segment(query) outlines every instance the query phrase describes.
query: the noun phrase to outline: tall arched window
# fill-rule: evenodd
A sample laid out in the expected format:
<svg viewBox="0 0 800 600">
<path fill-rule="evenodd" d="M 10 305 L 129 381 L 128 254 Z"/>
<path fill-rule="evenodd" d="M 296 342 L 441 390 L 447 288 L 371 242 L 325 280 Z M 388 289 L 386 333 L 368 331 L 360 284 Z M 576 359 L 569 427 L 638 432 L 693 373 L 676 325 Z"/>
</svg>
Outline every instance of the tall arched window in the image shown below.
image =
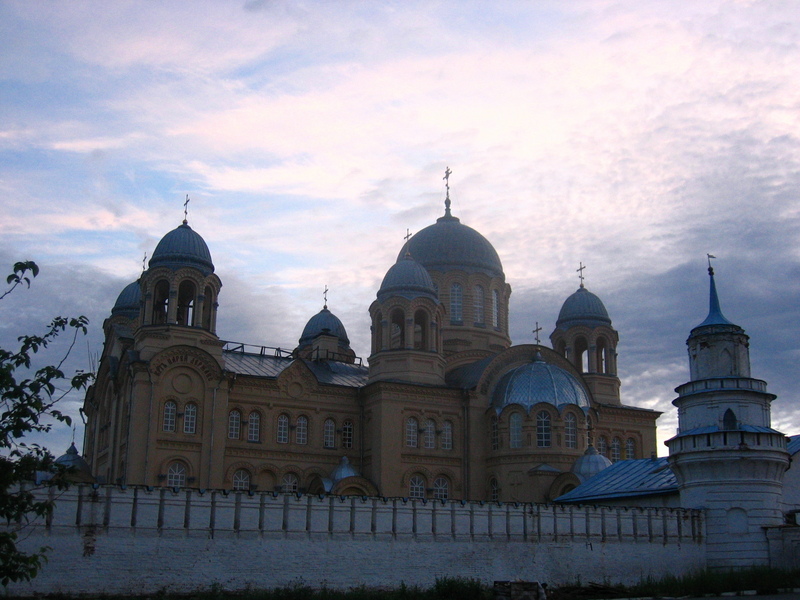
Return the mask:
<svg viewBox="0 0 800 600">
<path fill-rule="evenodd" d="M 352 448 L 353 444 L 354 430 L 352 421 L 348 420 L 343 423 L 342 430 L 342 447 L 347 449 Z"/>
<path fill-rule="evenodd" d="M 299 489 L 299 480 L 296 474 L 292 473 L 287 473 L 282 480 L 282 484 L 281 488 L 284 493 L 296 493 Z"/>
<path fill-rule="evenodd" d="M 177 404 L 173 401 L 169 400 L 164 404 L 163 423 L 163 431 L 168 432 L 174 432 L 176 425 Z"/>
<path fill-rule="evenodd" d="M 435 422 L 429 418 L 425 423 L 424 440 L 424 449 L 435 449 Z"/>
<path fill-rule="evenodd" d="M 577 448 L 577 419 L 573 413 L 566 413 L 564 421 L 564 434 L 565 446 L 572 449 Z"/>
<path fill-rule="evenodd" d="M 229 412 L 228 435 L 228 439 L 239 439 L 241 430 L 241 413 L 237 410 L 233 410 Z"/>
<path fill-rule="evenodd" d="M 410 478 L 409 484 L 409 497 L 419 499 L 425 497 L 425 481 L 423 477 L 419 475 L 415 475 Z"/>
<path fill-rule="evenodd" d="M 575 352 L 574 363 L 579 372 L 586 373 L 589 371 L 588 348 L 587 340 L 583 337 L 578 337 L 575 341 Z"/>
<path fill-rule="evenodd" d="M 602 455 L 607 457 L 608 451 L 608 445 L 607 440 L 605 436 L 600 436 L 597 440 L 597 449 L 598 453 Z"/>
<path fill-rule="evenodd" d="M 625 446 L 625 457 L 627 460 L 631 460 L 635 459 L 635 446 L 636 446 L 634 438 L 627 438 Z"/>
<path fill-rule="evenodd" d="M 406 446 L 416 448 L 418 445 L 418 433 L 419 427 L 418 422 L 415 418 L 411 417 L 406 420 Z"/>
<path fill-rule="evenodd" d="M 260 413 L 256 411 L 252 411 L 249 416 L 248 421 L 248 438 L 247 438 L 249 442 L 260 442 Z"/>
<path fill-rule="evenodd" d="M 725 411 L 723 418 L 723 430 L 734 430 L 738 429 L 738 422 L 735 414 L 730 408 Z"/>
<path fill-rule="evenodd" d="M 179 325 L 190 326 L 194 325 L 194 313 L 196 290 L 194 283 L 187 280 L 180 283 L 178 294 L 178 300 L 176 321 Z"/>
<path fill-rule="evenodd" d="M 509 422 L 509 447 L 513 449 L 517 449 L 522 447 L 522 418 L 520 414 L 515 412 L 510 415 Z"/>
<path fill-rule="evenodd" d="M 500 445 L 499 426 L 498 420 L 496 416 L 491 417 L 490 427 L 491 445 L 492 450 L 499 450 Z"/>
<path fill-rule="evenodd" d="M 498 329 L 500 328 L 500 302 L 499 293 L 496 289 L 492 291 L 492 324 L 493 328 Z"/>
<path fill-rule="evenodd" d="M 405 316 L 402 310 L 396 309 L 391 312 L 390 335 L 390 349 L 401 349 L 405 347 Z"/>
<path fill-rule="evenodd" d="M 191 402 L 186 404 L 184 409 L 183 430 L 185 434 L 196 434 L 197 414 L 197 405 Z"/>
<path fill-rule="evenodd" d="M 159 280 L 155 286 L 153 296 L 153 303 L 152 324 L 165 324 L 167 321 L 169 298 L 169 282 L 165 280 Z"/>
<path fill-rule="evenodd" d="M 308 438 L 308 419 L 304 416 L 299 416 L 296 422 L 295 437 L 295 442 L 300 445 L 304 445 L 307 444 Z"/>
<path fill-rule="evenodd" d="M 596 373 L 608 373 L 607 356 L 607 344 L 605 338 L 597 338 L 595 351 Z"/>
<path fill-rule="evenodd" d="M 331 419 L 326 419 L 323 426 L 323 448 L 335 448 L 335 422 Z"/>
<path fill-rule="evenodd" d="M 490 501 L 496 502 L 500 500 L 500 487 L 498 482 L 496 478 L 492 478 L 490 481 Z"/>
<path fill-rule="evenodd" d="M 429 350 L 429 334 L 428 336 L 430 318 L 424 310 L 418 310 L 414 315 L 414 350 Z"/>
<path fill-rule="evenodd" d="M 250 489 L 250 474 L 247 470 L 243 469 L 238 469 L 233 475 L 232 481 L 233 485 L 233 490 L 240 491 L 246 491 Z"/>
<path fill-rule="evenodd" d="M 620 460 L 621 456 L 621 440 L 617 437 L 613 437 L 611 444 L 611 454 L 610 458 L 612 462 L 616 462 Z"/>
<path fill-rule="evenodd" d="M 476 325 L 482 325 L 485 323 L 484 312 L 484 289 L 480 284 L 473 287 L 473 320 Z"/>
<path fill-rule="evenodd" d="M 202 323 L 202 327 L 208 330 L 211 330 L 212 324 L 212 316 L 214 305 L 214 300 L 213 291 L 210 286 L 206 286 L 204 293 L 203 308 Z"/>
<path fill-rule="evenodd" d="M 540 411 L 537 415 L 537 447 L 551 447 L 551 421 L 550 414 L 546 411 Z"/>
<path fill-rule="evenodd" d="M 452 422 L 446 420 L 443 424 L 442 431 L 440 439 L 440 446 L 442 450 L 452 450 L 453 446 L 453 427 Z"/>
<path fill-rule="evenodd" d="M 277 421 L 276 436 L 276 441 L 283 444 L 288 443 L 289 439 L 289 417 L 284 414 L 280 414 Z"/>
<path fill-rule="evenodd" d="M 448 479 L 442 476 L 438 476 L 434 481 L 433 486 L 433 498 L 440 500 L 447 500 L 449 497 L 449 483 Z"/>
<path fill-rule="evenodd" d="M 457 283 L 453 283 L 451 286 L 450 295 L 450 320 L 454 323 L 461 323 L 463 320 L 463 292 L 461 284 Z"/>
<path fill-rule="evenodd" d="M 169 466 L 167 472 L 167 485 L 170 487 L 183 487 L 186 483 L 186 468 L 184 464 L 174 460 Z"/>
</svg>

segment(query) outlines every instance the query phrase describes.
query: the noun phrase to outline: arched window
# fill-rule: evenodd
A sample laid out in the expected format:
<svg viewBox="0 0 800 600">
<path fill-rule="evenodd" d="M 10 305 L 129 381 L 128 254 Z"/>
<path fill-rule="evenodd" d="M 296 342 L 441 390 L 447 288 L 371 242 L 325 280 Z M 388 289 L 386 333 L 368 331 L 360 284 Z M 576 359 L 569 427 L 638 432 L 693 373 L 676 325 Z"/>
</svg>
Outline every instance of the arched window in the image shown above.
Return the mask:
<svg viewBox="0 0 800 600">
<path fill-rule="evenodd" d="M 191 402 L 186 404 L 184 409 L 183 430 L 185 434 L 196 434 L 197 414 L 197 405 Z"/>
<path fill-rule="evenodd" d="M 566 413 L 564 421 L 564 434 L 565 446 L 572 449 L 577 448 L 577 420 L 574 414 L 570 413 Z"/>
<path fill-rule="evenodd" d="M 281 414 L 278 418 L 277 422 L 276 435 L 276 441 L 283 444 L 288 443 L 289 439 L 289 419 L 287 415 Z"/>
<path fill-rule="evenodd" d="M 429 318 L 425 311 L 421 310 L 417 310 L 414 316 L 414 350 L 428 350 L 428 340 Z"/>
<path fill-rule="evenodd" d="M 233 475 L 232 481 L 233 485 L 233 490 L 242 491 L 246 491 L 250 489 L 250 474 L 247 470 L 243 469 L 238 469 Z"/>
<path fill-rule="evenodd" d="M 352 421 L 348 420 L 343 423 L 342 430 L 342 447 L 347 449 L 352 448 L 353 444 L 354 430 Z"/>
<path fill-rule="evenodd" d="M 575 353 L 574 362 L 575 366 L 579 372 L 584 373 L 589 372 L 588 347 L 587 340 L 583 337 L 578 337 L 575 341 Z"/>
<path fill-rule="evenodd" d="M 241 430 L 241 413 L 237 410 L 233 410 L 229 413 L 228 436 L 229 439 L 239 439 Z"/>
<path fill-rule="evenodd" d="M 299 416 L 296 422 L 295 437 L 295 442 L 300 445 L 304 445 L 307 444 L 308 438 L 308 419 L 304 416 Z"/>
<path fill-rule="evenodd" d="M 153 303 L 152 324 L 166 324 L 167 320 L 169 299 L 169 282 L 165 280 L 161 280 L 156 283 L 153 295 Z"/>
<path fill-rule="evenodd" d="M 423 440 L 425 449 L 435 449 L 435 422 L 429 418 L 425 423 L 424 437 Z"/>
<path fill-rule="evenodd" d="M 402 310 L 396 309 L 391 313 L 390 336 L 390 349 L 403 349 L 405 346 L 405 316 Z"/>
<path fill-rule="evenodd" d="M 168 432 L 175 432 L 176 422 L 177 406 L 175 402 L 170 400 L 164 404 L 163 423 L 163 431 Z"/>
<path fill-rule="evenodd" d="M 440 439 L 440 446 L 442 450 L 453 450 L 453 427 L 452 422 L 446 420 L 443 424 L 442 431 Z"/>
<path fill-rule="evenodd" d="M 183 487 L 186 483 L 186 468 L 183 463 L 177 461 L 170 463 L 167 472 L 167 485 L 170 487 Z"/>
<path fill-rule="evenodd" d="M 496 478 L 492 478 L 490 481 L 490 501 L 496 502 L 500 500 L 500 487 L 498 482 Z"/>
<path fill-rule="evenodd" d="M 382 329 L 383 317 L 381 311 L 377 311 L 374 316 L 371 328 L 371 332 L 373 337 L 372 347 L 374 352 L 378 352 L 384 348 L 382 338 L 383 334 Z"/>
<path fill-rule="evenodd" d="M 602 455 L 607 457 L 608 453 L 608 445 L 607 440 L 604 436 L 600 436 L 597 440 L 597 449 L 598 453 Z"/>
<path fill-rule="evenodd" d="M 419 475 L 415 475 L 410 478 L 409 484 L 409 498 L 415 498 L 419 499 L 425 497 L 425 481 L 423 477 Z"/>
<path fill-rule="evenodd" d="M 734 430 L 738 429 L 738 422 L 735 413 L 731 409 L 727 409 L 723 416 L 723 430 Z"/>
<path fill-rule="evenodd" d="M 179 286 L 177 311 L 176 320 L 178 325 L 190 326 L 194 325 L 194 313 L 196 290 L 194 283 L 185 279 Z"/>
<path fill-rule="evenodd" d="M 248 438 L 247 438 L 249 442 L 260 442 L 260 413 L 256 411 L 252 411 L 249 416 L 248 421 Z"/>
<path fill-rule="evenodd" d="M 515 412 L 510 415 L 509 422 L 509 447 L 513 449 L 517 449 L 522 447 L 522 418 L 520 414 Z"/>
<path fill-rule="evenodd" d="M 625 446 L 625 458 L 629 460 L 635 459 L 635 446 L 636 446 L 634 438 L 627 438 Z"/>
<path fill-rule="evenodd" d="M 611 454 L 610 458 L 612 462 L 616 462 L 620 460 L 621 456 L 621 440 L 617 437 L 613 437 L 611 444 Z"/>
<path fill-rule="evenodd" d="M 497 417 L 493 416 L 491 419 L 490 427 L 491 445 L 492 450 L 499 450 L 500 446 L 499 425 Z"/>
<path fill-rule="evenodd" d="M 406 446 L 416 448 L 418 445 L 418 431 L 419 429 L 418 422 L 415 418 L 411 417 L 406 420 Z"/>
<path fill-rule="evenodd" d="M 493 328 L 498 329 L 500 328 L 500 301 L 499 294 L 498 290 L 492 290 L 492 324 Z"/>
<path fill-rule="evenodd" d="M 473 320 L 476 325 L 482 325 L 485 323 L 484 312 L 484 289 L 480 284 L 473 287 Z"/>
<path fill-rule="evenodd" d="M 335 448 L 335 422 L 331 419 L 326 419 L 323 426 L 323 448 Z"/>
<path fill-rule="evenodd" d="M 600 337 L 596 342 L 595 358 L 596 360 L 596 373 L 608 373 L 607 354 L 607 344 L 605 338 Z"/>
<path fill-rule="evenodd" d="M 296 493 L 299 489 L 299 480 L 297 476 L 293 473 L 287 473 L 282 480 L 282 484 L 281 488 L 283 493 Z"/>
<path fill-rule="evenodd" d="M 433 486 L 433 498 L 440 500 L 447 500 L 449 497 L 449 483 L 448 479 L 442 476 L 438 476 L 434 481 Z"/>
<path fill-rule="evenodd" d="M 202 327 L 208 330 L 212 329 L 212 319 L 214 300 L 213 291 L 210 286 L 206 286 L 204 294 L 202 322 Z"/>
<path fill-rule="evenodd" d="M 537 447 L 551 447 L 551 421 L 550 414 L 546 411 L 540 411 L 537 415 Z"/>
<path fill-rule="evenodd" d="M 450 317 L 451 323 L 456 323 L 460 324 L 463 320 L 463 293 L 462 286 L 458 283 L 454 283 L 451 285 L 450 296 Z"/>
</svg>

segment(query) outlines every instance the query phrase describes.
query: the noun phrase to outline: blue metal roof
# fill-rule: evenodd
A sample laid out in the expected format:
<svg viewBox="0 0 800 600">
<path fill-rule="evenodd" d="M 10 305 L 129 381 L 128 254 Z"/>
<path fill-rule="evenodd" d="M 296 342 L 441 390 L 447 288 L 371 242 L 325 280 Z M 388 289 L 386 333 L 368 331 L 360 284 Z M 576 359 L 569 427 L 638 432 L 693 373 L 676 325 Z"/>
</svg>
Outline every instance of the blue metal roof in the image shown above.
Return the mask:
<svg viewBox="0 0 800 600">
<path fill-rule="evenodd" d="M 723 432 L 733 433 L 740 432 L 778 434 L 782 433 L 769 427 L 749 425 L 741 425 L 736 429 L 724 429 L 716 425 L 708 425 L 681 432 L 672 439 L 693 435 L 702 435 Z"/>
<path fill-rule="evenodd" d="M 306 325 L 299 340 L 299 346 L 302 347 L 312 343 L 314 339 L 323 333 L 337 337 L 339 347 L 349 349 L 349 340 L 345 329 L 340 319 L 327 309 L 325 305 L 322 310 L 311 318 Z"/>
<path fill-rule="evenodd" d="M 248 353 L 236 350 L 223 350 L 226 371 L 246 376 L 270 378 L 275 379 L 296 360 L 302 360 L 309 368 L 320 384 L 350 387 L 362 387 L 366 385 L 368 376 L 368 367 L 361 365 L 332 361 L 315 361 L 278 355 L 274 356 L 254 353 Z"/>
<path fill-rule="evenodd" d="M 793 436 L 789 436 L 789 441 L 787 447 L 787 449 L 790 455 L 794 455 L 795 453 L 800 452 L 800 435 Z"/>
<path fill-rule="evenodd" d="M 191 229 L 185 220 L 180 226 L 166 234 L 157 245 L 149 262 L 149 267 L 165 266 L 173 269 L 177 269 L 186 266 L 190 266 L 200 269 L 206 276 L 214 272 L 214 267 L 208 247 L 202 237 Z"/>
<path fill-rule="evenodd" d="M 678 489 L 677 480 L 668 465 L 666 457 L 648 459 L 626 460 L 616 462 L 571 491 L 555 499 L 556 503 L 599 503 L 606 499 L 657 495 L 677 493 Z"/>
<path fill-rule="evenodd" d="M 472 389 L 476 387 L 486 368 L 496 356 L 495 354 L 478 361 L 457 368 L 446 375 L 446 382 L 448 386 L 463 389 Z"/>
<path fill-rule="evenodd" d="M 382 302 L 386 299 L 393 296 L 399 296 L 411 299 L 419 297 L 427 297 L 436 301 L 438 297 L 433 281 L 425 268 L 409 254 L 405 254 L 387 271 L 377 295 L 378 300 Z"/>
<path fill-rule="evenodd" d="M 604 305 L 600 299 L 581 285 L 578 290 L 568 297 L 563 304 L 556 323 L 556 327 L 564 329 L 577 325 L 585 325 L 591 327 L 602 325 L 611 325 L 612 322 Z"/>
<path fill-rule="evenodd" d="M 138 317 L 140 311 L 141 291 L 138 280 L 127 285 L 119 295 L 110 313 L 114 316 L 123 316 L 127 318 L 134 318 Z"/>
</svg>

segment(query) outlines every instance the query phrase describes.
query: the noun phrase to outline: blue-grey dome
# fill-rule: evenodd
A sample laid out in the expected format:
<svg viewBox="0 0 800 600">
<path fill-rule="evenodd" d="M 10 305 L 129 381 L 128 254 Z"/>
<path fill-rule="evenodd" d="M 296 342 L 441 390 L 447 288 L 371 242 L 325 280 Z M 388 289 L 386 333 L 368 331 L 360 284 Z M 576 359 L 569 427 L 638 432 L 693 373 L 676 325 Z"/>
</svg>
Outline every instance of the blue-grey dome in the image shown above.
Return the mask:
<svg viewBox="0 0 800 600">
<path fill-rule="evenodd" d="M 427 270 L 409 254 L 404 254 L 386 273 L 377 295 L 379 301 L 383 301 L 392 296 L 400 296 L 410 299 L 421 297 L 427 297 L 437 301 L 437 293 L 433 282 Z"/>
<path fill-rule="evenodd" d="M 458 218 L 450 216 L 448 208 L 448 214 L 438 219 L 436 223 L 425 228 L 414 235 L 407 241 L 398 255 L 399 260 L 408 252 L 427 269 L 444 272 L 454 270 L 462 270 L 469 273 L 476 272 L 485 273 L 492 277 L 504 277 L 501 261 L 494 247 L 479 233 L 473 229 L 460 223 Z"/>
<path fill-rule="evenodd" d="M 186 266 L 199 268 L 206 276 L 214 272 L 214 267 L 208 247 L 202 237 L 191 229 L 185 220 L 180 226 L 166 234 L 157 245 L 149 263 L 150 268 L 164 266 L 174 269 Z"/>
<path fill-rule="evenodd" d="M 112 316 L 122 316 L 131 319 L 137 318 L 140 312 L 141 292 L 139 282 L 135 281 L 126 286 L 119 295 L 111 312 Z"/>
<path fill-rule="evenodd" d="M 598 453 L 593 445 L 589 445 L 584 454 L 575 461 L 571 470 L 582 482 L 587 480 L 612 464 L 608 458 Z"/>
<path fill-rule="evenodd" d="M 55 464 L 60 465 L 68 469 L 74 469 L 76 473 L 91 474 L 91 470 L 88 464 L 79 454 L 73 442 L 64 455 L 61 456 L 55 460 Z"/>
<path fill-rule="evenodd" d="M 538 353 L 533 362 L 514 368 L 503 376 L 494 390 L 492 404 L 498 412 L 510 404 L 522 405 L 528 412 L 535 404 L 545 402 L 560 408 L 568 404 L 576 405 L 587 410 L 590 405 L 588 396 L 582 384 L 571 374 L 558 366 L 545 362 Z"/>
<path fill-rule="evenodd" d="M 335 483 L 348 477 L 360 476 L 354 467 L 350 464 L 349 460 L 345 455 L 341 459 L 339 464 L 331 475 L 331 480 Z"/>
<path fill-rule="evenodd" d="M 585 325 L 592 327 L 603 325 L 610 326 L 612 322 L 602 301 L 594 294 L 588 291 L 585 287 L 581 286 L 578 290 L 566 299 L 560 311 L 556 326 L 565 329 L 577 325 Z"/>
<path fill-rule="evenodd" d="M 303 347 L 312 343 L 314 339 L 323 334 L 331 335 L 337 337 L 339 341 L 339 347 L 349 349 L 349 340 L 347 336 L 345 328 L 340 319 L 328 310 L 326 305 L 321 311 L 312 317 L 307 323 L 303 331 L 298 346 Z"/>
</svg>

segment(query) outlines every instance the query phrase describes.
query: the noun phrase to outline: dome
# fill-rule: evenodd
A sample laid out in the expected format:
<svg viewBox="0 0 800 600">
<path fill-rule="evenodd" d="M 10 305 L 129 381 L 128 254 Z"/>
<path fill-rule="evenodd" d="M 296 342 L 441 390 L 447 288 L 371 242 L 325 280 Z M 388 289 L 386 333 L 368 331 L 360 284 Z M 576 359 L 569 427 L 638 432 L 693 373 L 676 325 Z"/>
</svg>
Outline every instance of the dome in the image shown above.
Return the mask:
<svg viewBox="0 0 800 600">
<path fill-rule="evenodd" d="M 546 402 L 560 408 L 568 404 L 573 404 L 587 410 L 590 406 L 588 396 L 581 383 L 572 375 L 560 367 L 545 362 L 538 353 L 533 362 L 516 367 L 504 375 L 494 390 L 492 404 L 498 412 L 510 404 L 521 405 L 529 411 L 536 403 Z"/>
<path fill-rule="evenodd" d="M 585 287 L 581 286 L 578 290 L 567 298 L 560 311 L 556 326 L 564 329 L 577 325 L 585 325 L 592 327 L 603 325 L 611 326 L 611 320 L 603 303 L 596 295 L 588 291 Z"/>
<path fill-rule="evenodd" d="M 126 286 L 119 295 L 111 312 L 112 316 L 122 316 L 131 319 L 137 318 L 140 312 L 141 292 L 139 282 L 135 281 Z"/>
<path fill-rule="evenodd" d="M 423 229 L 411 237 L 403 247 L 397 259 L 401 259 L 408 252 L 427 269 L 439 271 L 463 270 L 469 273 L 476 272 L 485 273 L 492 277 L 504 277 L 501 261 L 495 249 L 482 235 L 473 229 L 460 223 L 459 219 L 450 215 L 448 209 L 447 214 L 439 218 L 436 223 Z"/>
<path fill-rule="evenodd" d="M 166 234 L 157 245 L 149 263 L 150 268 L 163 266 L 175 269 L 186 266 L 199 268 L 206 276 L 214 272 L 214 267 L 208 247 L 202 237 L 191 229 L 185 220 L 180 226 Z"/>
<path fill-rule="evenodd" d="M 73 442 L 64 455 L 61 456 L 55 460 L 55 464 L 60 465 L 68 469 L 74 470 L 74 474 L 83 474 L 91 476 L 91 470 L 87 462 L 80 456 Z"/>
<path fill-rule="evenodd" d="M 423 266 L 410 255 L 406 253 L 387 271 L 377 295 L 379 301 L 383 301 L 392 296 L 400 296 L 410 299 L 421 297 L 427 297 L 436 301 L 438 297 L 434 284 L 429 274 Z"/>
<path fill-rule="evenodd" d="M 572 467 L 571 472 L 578 476 L 582 482 L 587 480 L 612 464 L 610 460 L 597 452 L 593 445 L 589 445 L 584 454 L 576 460 Z"/>
<path fill-rule="evenodd" d="M 343 456 L 341 459 L 339 464 L 331 474 L 331 480 L 335 483 L 348 477 L 360 476 L 354 467 L 350 463 L 347 457 Z"/>
<path fill-rule="evenodd" d="M 349 349 L 349 340 L 347 336 L 346 331 L 340 319 L 328 310 L 326 305 L 321 311 L 312 317 L 307 323 L 303 331 L 298 346 L 303 347 L 312 343 L 314 339 L 323 334 L 331 335 L 338 338 L 340 347 Z"/>
</svg>

